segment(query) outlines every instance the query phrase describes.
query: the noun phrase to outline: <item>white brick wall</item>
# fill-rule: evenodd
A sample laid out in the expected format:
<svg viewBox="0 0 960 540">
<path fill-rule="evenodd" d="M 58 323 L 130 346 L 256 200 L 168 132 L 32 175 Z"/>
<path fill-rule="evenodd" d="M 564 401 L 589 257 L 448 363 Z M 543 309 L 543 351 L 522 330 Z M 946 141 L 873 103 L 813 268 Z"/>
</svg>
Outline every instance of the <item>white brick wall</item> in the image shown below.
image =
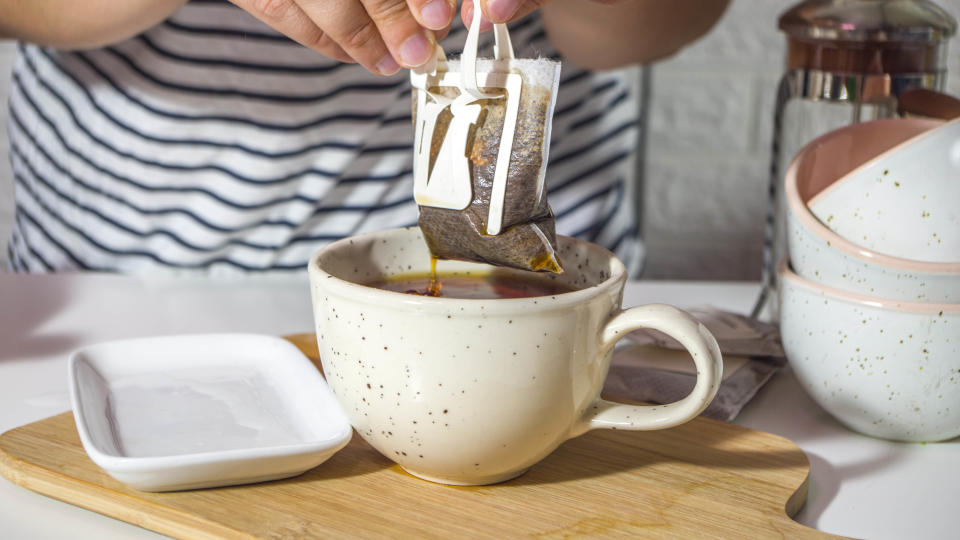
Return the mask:
<svg viewBox="0 0 960 540">
<path fill-rule="evenodd" d="M 651 109 L 648 121 L 643 229 L 649 250 L 644 277 L 682 279 L 759 279 L 772 115 L 775 88 L 784 66 L 784 38 L 776 27 L 776 19 L 795 0 L 735 0 L 713 32 L 672 58 L 653 67 Z M 5 244 L 12 217 L 12 201 L 7 154 L 5 110 L 0 110 L 0 253 L 0 267 L 6 264 Z M 954 42 L 950 50 L 948 91 L 960 96 L 960 44 Z M 6 102 L 11 44 L 0 44 L 0 97 Z M 938 4 L 960 19 L 960 0 L 939 0 Z"/>
</svg>

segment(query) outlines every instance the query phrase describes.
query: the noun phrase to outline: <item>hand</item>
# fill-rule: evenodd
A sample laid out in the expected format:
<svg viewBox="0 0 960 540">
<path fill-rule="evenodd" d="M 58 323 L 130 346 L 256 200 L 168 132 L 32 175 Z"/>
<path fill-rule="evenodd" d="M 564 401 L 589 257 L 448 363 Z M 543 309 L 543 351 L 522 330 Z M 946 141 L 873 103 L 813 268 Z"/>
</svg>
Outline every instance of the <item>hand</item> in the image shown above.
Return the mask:
<svg viewBox="0 0 960 540">
<path fill-rule="evenodd" d="M 447 34 L 456 6 L 456 0 L 230 0 L 265 23 L 303 45 L 327 56 L 345 62 L 358 63 L 374 74 L 389 75 L 397 72 L 401 67 L 412 68 L 424 65 L 433 57 L 437 39 Z"/>
<path fill-rule="evenodd" d="M 507 23 L 519 19 L 536 10 L 555 1 L 553 0 L 481 0 L 482 15 L 480 30 L 485 31 L 492 29 L 493 23 Z M 464 0 L 461 9 L 461 18 L 468 29 L 472 21 L 475 0 Z M 593 2 L 603 4 L 615 4 L 624 0 L 592 0 Z"/>
</svg>

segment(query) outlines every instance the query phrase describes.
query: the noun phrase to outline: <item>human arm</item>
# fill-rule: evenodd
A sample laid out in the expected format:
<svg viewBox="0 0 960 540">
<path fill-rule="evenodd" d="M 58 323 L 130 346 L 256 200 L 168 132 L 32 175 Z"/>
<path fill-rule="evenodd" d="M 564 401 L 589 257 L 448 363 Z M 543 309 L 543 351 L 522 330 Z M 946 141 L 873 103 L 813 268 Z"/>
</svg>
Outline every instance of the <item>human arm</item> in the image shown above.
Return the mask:
<svg viewBox="0 0 960 540">
<path fill-rule="evenodd" d="M 547 34 L 558 51 L 576 64 L 588 69 L 608 69 L 634 64 L 645 64 L 668 57 L 706 33 L 719 20 L 730 0 L 544 0 L 483 0 L 484 15 L 494 22 L 504 22 L 517 19 L 540 7 Z M 473 0 L 464 0 L 462 14 L 468 25 L 472 16 Z"/>
<path fill-rule="evenodd" d="M 65 49 L 81 49 L 97 47 L 117 42 L 135 35 L 159 23 L 185 4 L 187 0 L 0 0 L 0 39 L 15 39 Z"/>
</svg>

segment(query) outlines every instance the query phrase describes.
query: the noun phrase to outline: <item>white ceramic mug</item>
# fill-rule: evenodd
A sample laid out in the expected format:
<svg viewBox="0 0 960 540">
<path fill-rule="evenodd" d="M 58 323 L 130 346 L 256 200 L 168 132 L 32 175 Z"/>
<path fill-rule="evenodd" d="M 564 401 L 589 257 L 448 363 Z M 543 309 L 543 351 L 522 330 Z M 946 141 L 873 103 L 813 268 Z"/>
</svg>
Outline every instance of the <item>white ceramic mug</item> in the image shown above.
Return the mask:
<svg viewBox="0 0 960 540">
<path fill-rule="evenodd" d="M 668 428 L 691 420 L 707 406 L 717 391 L 723 370 L 718 344 L 706 328 L 684 312 L 666 305 L 650 305 L 621 310 L 623 288 L 627 278 L 624 266 L 612 253 L 591 243 L 562 236 L 558 252 L 566 271 L 555 279 L 574 285 L 575 291 L 550 296 L 488 300 L 423 297 L 388 291 L 364 285 L 388 276 L 429 270 L 430 256 L 418 227 L 366 234 L 334 242 L 311 257 L 309 271 L 318 344 L 325 375 L 356 431 L 372 446 L 415 476 L 445 484 L 476 485 L 500 482 L 518 476 L 570 438 L 595 428 L 645 430 Z M 682 400 L 661 406 L 632 406 L 605 401 L 599 398 L 615 343 L 631 330 L 650 327 L 667 333 L 685 346 L 696 364 L 698 376 L 694 390 Z M 439 272 L 489 273 L 489 265 L 441 260 Z"/>
</svg>

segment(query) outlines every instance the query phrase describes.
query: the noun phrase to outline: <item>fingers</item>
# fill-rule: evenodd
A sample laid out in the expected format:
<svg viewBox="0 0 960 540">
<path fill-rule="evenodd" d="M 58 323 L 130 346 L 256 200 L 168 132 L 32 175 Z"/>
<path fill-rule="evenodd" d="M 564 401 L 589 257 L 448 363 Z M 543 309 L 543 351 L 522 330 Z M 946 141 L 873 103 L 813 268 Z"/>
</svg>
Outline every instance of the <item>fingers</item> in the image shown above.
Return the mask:
<svg viewBox="0 0 960 540">
<path fill-rule="evenodd" d="M 344 62 L 358 62 L 371 72 L 383 75 L 395 74 L 401 67 L 414 68 L 424 65 L 434 57 L 437 39 L 447 34 L 456 8 L 456 0 L 230 0 L 274 28 L 300 43 L 323 54 Z M 471 24 L 476 2 L 481 5 L 482 13 L 480 31 L 490 30 L 494 23 L 504 23 L 520 18 L 547 3 L 551 0 L 463 0 L 461 15 L 467 27 Z"/>
<path fill-rule="evenodd" d="M 521 7 L 521 5 L 527 3 L 520 0 L 481 0 L 481 6 L 486 16 L 494 23 L 502 23 L 510 21 Z"/>
<path fill-rule="evenodd" d="M 473 12 L 475 8 L 475 4 L 473 0 L 464 0 L 461 9 L 461 16 L 464 26 L 469 29 L 472 24 L 473 16 Z M 480 31 L 485 32 L 490 30 L 493 28 L 493 24 L 486 16 L 482 14 L 481 17 Z"/>
<path fill-rule="evenodd" d="M 267 24 L 303 45 L 335 59 L 346 62 L 358 62 L 371 72 L 390 76 L 402 67 L 412 68 L 422 66 L 433 58 L 437 41 L 433 29 L 442 37 L 449 31 L 449 24 L 455 12 L 455 0 L 230 0 Z"/>
<path fill-rule="evenodd" d="M 492 28 L 492 23 L 506 23 L 523 17 L 548 3 L 552 0 L 479 0 L 483 15 L 483 20 L 481 24 L 481 32 Z M 465 26 L 469 27 L 473 14 L 475 0 L 464 0 L 461 12 Z"/>
<path fill-rule="evenodd" d="M 403 67 L 412 68 L 422 66 L 432 59 L 435 53 L 436 43 L 433 32 L 421 26 L 412 13 L 406 0 L 360 0 L 378 30 L 391 54 Z M 352 0 L 315 0 L 321 3 L 337 3 Z M 349 52 L 349 48 L 343 47 Z"/>
<path fill-rule="evenodd" d="M 443 40 L 450 32 L 451 28 L 452 27 L 448 26 L 441 30 L 434 31 L 435 40 L 439 42 L 439 41 Z"/>
<path fill-rule="evenodd" d="M 448 28 L 453 18 L 456 8 L 456 0 L 407 0 L 408 7 L 420 25 L 426 28 L 439 31 Z"/>
<path fill-rule="evenodd" d="M 351 57 L 371 72 L 383 75 L 391 75 L 399 70 L 400 66 L 382 38 L 380 30 L 362 3 L 357 0 L 298 0 L 298 4 L 314 23 L 319 28 L 334 41 Z"/>
<path fill-rule="evenodd" d="M 248 12 L 258 19 L 297 42 L 326 56 L 344 62 L 354 63 L 353 58 L 344 51 L 338 44 L 322 31 L 304 11 L 292 0 L 231 0 L 234 4 Z"/>
</svg>

